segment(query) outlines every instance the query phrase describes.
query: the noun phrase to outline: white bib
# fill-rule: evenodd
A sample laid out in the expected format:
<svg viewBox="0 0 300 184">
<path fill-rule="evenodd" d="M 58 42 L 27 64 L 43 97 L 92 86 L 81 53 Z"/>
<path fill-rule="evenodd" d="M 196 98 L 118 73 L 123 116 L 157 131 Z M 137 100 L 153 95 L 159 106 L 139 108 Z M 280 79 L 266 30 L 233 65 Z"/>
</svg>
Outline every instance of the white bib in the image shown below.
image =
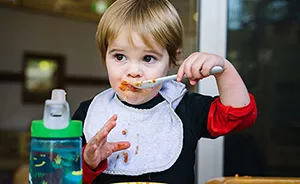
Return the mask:
<svg viewBox="0 0 300 184">
<path fill-rule="evenodd" d="M 150 109 L 139 109 L 127 106 L 122 103 L 111 88 L 97 95 L 93 100 L 88 110 L 84 125 L 84 133 L 87 141 L 89 141 L 101 128 L 114 113 L 118 115 L 116 127 L 110 133 L 107 138 L 108 142 L 127 141 L 131 142 L 131 147 L 126 150 L 113 153 L 108 159 L 108 168 L 103 172 L 108 174 L 125 175 L 141 175 L 147 173 L 164 171 L 170 168 L 176 161 L 181 153 L 183 142 L 183 127 L 182 122 L 174 111 L 186 92 L 185 86 L 181 83 L 175 81 L 165 82 L 159 93 L 163 96 L 165 100 L 154 107 Z"/>
</svg>

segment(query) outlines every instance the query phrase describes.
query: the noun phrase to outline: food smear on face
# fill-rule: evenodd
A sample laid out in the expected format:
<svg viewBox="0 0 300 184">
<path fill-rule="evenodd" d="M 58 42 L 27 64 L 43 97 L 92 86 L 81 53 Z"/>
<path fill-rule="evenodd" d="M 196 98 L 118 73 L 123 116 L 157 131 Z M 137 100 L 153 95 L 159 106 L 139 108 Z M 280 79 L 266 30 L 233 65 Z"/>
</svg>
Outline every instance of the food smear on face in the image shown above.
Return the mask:
<svg viewBox="0 0 300 184">
<path fill-rule="evenodd" d="M 125 81 L 122 81 L 119 87 L 120 90 L 125 91 L 126 90 L 126 86 L 123 82 Z"/>
<path fill-rule="evenodd" d="M 126 81 L 121 81 L 121 83 L 119 87 L 120 90 L 124 91 L 128 90 L 134 92 L 136 92 L 137 88 L 136 88 Z"/>
<path fill-rule="evenodd" d="M 119 87 L 120 90 L 125 91 L 127 89 L 127 85 L 130 84 L 126 81 L 121 81 L 121 83 Z"/>
<path fill-rule="evenodd" d="M 128 153 L 127 152 L 123 152 L 124 159 L 124 163 L 127 163 L 128 161 Z"/>
</svg>

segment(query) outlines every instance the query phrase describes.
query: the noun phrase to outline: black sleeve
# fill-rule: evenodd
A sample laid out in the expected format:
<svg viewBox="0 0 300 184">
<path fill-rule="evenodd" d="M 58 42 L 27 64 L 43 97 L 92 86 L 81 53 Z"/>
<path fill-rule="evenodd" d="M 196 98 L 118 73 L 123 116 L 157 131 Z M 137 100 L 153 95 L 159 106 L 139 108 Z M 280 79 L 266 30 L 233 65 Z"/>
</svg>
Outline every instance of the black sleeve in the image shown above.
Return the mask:
<svg viewBox="0 0 300 184">
<path fill-rule="evenodd" d="M 90 104 L 91 104 L 92 100 L 93 99 L 86 101 L 82 102 L 78 108 L 75 112 L 71 119 L 74 120 L 78 120 L 82 121 L 82 126 L 84 126 L 84 123 L 88 109 Z M 86 140 L 84 134 L 83 134 L 81 138 L 82 138 L 82 145 L 85 145 L 86 144 Z"/>
<path fill-rule="evenodd" d="M 185 125 L 193 135 L 194 136 L 196 140 L 198 140 L 202 137 L 207 138 L 215 138 L 217 137 L 212 137 L 208 131 L 207 125 L 208 115 L 210 108 L 210 106 L 213 101 L 216 97 L 208 96 L 196 93 L 187 92 L 178 106 L 176 110 L 177 114 L 179 115 Z"/>
</svg>

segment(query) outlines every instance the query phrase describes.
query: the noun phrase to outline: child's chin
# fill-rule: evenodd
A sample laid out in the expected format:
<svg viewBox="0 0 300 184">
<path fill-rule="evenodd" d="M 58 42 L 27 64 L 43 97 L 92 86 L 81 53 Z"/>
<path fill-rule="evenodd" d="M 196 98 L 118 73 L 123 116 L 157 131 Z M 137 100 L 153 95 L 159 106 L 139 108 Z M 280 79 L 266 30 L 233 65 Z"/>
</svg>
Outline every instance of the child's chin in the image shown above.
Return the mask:
<svg viewBox="0 0 300 184">
<path fill-rule="evenodd" d="M 135 105 L 139 105 L 145 103 L 150 100 L 150 99 L 143 95 L 144 96 L 140 95 L 126 95 L 128 96 L 123 96 L 121 97 L 123 101 L 124 101 L 130 104 Z"/>
<path fill-rule="evenodd" d="M 152 89 L 150 90 L 143 90 L 132 92 L 134 91 L 120 91 L 119 90 L 118 95 L 121 100 L 133 105 L 139 105 L 147 102 L 153 98 L 158 92 L 158 90 L 156 89 Z"/>
<path fill-rule="evenodd" d="M 140 98 L 133 98 L 135 97 L 132 98 L 128 97 L 123 100 L 130 104 L 135 105 L 139 105 L 144 103 L 148 100 Z"/>
</svg>

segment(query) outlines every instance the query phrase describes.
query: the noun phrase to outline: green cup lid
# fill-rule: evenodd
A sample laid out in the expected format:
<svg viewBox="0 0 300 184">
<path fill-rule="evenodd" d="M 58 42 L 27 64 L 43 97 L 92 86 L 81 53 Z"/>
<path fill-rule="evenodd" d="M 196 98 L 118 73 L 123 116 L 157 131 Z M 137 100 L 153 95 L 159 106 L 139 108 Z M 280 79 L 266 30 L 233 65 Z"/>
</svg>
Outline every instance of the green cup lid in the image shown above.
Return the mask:
<svg viewBox="0 0 300 184">
<path fill-rule="evenodd" d="M 44 124 L 43 120 L 34 120 L 33 122 L 32 120 L 31 131 L 31 137 L 44 138 L 74 138 L 81 137 L 82 135 L 82 122 L 77 120 L 70 120 L 69 123 L 68 127 L 61 129 L 49 129 L 44 126 Z"/>
</svg>

